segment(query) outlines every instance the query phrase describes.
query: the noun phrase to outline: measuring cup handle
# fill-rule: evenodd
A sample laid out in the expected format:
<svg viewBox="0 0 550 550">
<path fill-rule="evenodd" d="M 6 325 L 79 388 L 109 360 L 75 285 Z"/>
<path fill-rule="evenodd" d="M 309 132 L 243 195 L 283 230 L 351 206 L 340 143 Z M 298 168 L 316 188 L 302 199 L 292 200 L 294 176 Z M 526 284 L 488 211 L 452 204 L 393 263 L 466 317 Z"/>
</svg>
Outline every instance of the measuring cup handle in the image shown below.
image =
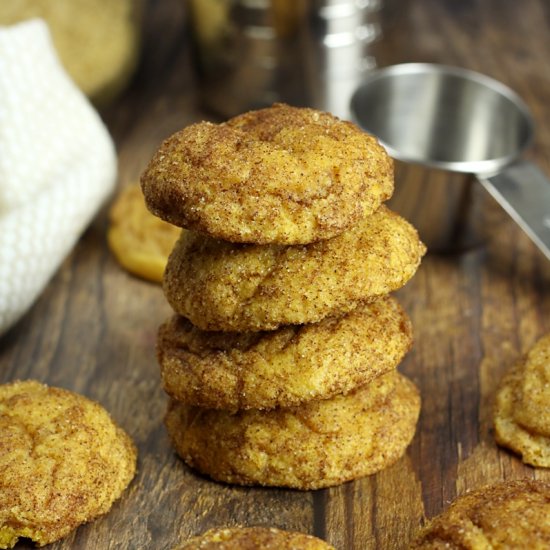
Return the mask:
<svg viewBox="0 0 550 550">
<path fill-rule="evenodd" d="M 477 175 L 477 179 L 528 235 L 548 259 L 550 259 L 550 181 L 538 167 L 527 161 L 519 160 L 503 169 L 500 173 L 491 176 Z"/>
</svg>

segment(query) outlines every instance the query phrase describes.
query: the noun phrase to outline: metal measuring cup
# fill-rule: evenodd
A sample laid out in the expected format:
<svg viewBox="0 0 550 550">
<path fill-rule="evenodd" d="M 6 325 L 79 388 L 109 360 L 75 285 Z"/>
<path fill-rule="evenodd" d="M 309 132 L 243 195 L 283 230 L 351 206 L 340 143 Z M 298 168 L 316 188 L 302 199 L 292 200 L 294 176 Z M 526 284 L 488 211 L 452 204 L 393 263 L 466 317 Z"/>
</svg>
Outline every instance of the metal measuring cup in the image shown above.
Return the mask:
<svg viewBox="0 0 550 550">
<path fill-rule="evenodd" d="M 550 259 L 550 181 L 535 165 L 518 157 L 533 140 L 534 123 L 527 107 L 517 94 L 500 82 L 478 73 L 461 68 L 421 63 L 412 63 L 392 66 L 374 71 L 368 75 L 352 97 L 351 110 L 354 118 L 364 129 L 377 136 L 392 156 L 399 160 L 452 171 L 472 174 L 529 236 L 548 259 Z"/>
</svg>

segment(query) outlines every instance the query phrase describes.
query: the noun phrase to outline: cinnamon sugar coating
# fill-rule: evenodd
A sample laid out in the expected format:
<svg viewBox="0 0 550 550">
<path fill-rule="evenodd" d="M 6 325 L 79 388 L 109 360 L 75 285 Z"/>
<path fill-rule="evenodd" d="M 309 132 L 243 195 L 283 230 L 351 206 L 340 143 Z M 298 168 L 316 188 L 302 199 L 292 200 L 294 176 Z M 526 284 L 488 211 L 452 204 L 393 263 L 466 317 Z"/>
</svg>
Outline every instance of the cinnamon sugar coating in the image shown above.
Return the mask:
<svg viewBox="0 0 550 550">
<path fill-rule="evenodd" d="M 196 328 L 184 318 L 176 315 L 161 327 L 157 346 L 164 387 L 170 396 L 189 405 L 225 410 L 262 409 L 293 406 L 314 399 L 325 399 L 338 394 L 345 394 L 397 366 L 412 344 L 412 329 L 410 320 L 394 298 L 386 297 L 371 304 L 361 306 L 340 318 L 328 318 L 315 324 L 286 326 L 272 332 L 238 333 L 207 332 Z"/>
<path fill-rule="evenodd" d="M 178 546 L 172 550 L 297 550 L 334 550 L 334 547 L 318 538 L 303 533 L 287 531 L 275 528 L 259 527 L 232 527 L 226 528 L 212 529 L 200 536 L 195 537 Z"/>
<path fill-rule="evenodd" d="M 518 422 L 531 431 L 550 438 L 550 333 L 538 340 L 521 361 L 522 378 L 519 390 L 519 400 L 514 415 Z"/>
<path fill-rule="evenodd" d="M 534 466 L 550 468 L 550 334 L 539 340 L 528 353 L 513 366 L 503 378 L 496 396 L 494 412 L 495 437 L 497 442 L 521 455 L 523 462 Z"/>
<path fill-rule="evenodd" d="M 106 513 L 120 496 L 135 474 L 136 462 L 136 449 L 127 434 L 113 422 L 104 408 L 81 395 L 62 389 L 50 387 L 35 381 L 20 381 L 0 386 L 0 548 L 11 548 L 20 537 L 32 539 L 37 545 L 42 546 L 58 540 L 80 525 Z"/>
<path fill-rule="evenodd" d="M 305 490 L 332 486 L 379 471 L 395 462 L 404 453 L 414 434 L 420 406 L 418 392 L 413 383 L 395 371 L 391 371 L 346 396 L 338 396 L 325 400 L 311 401 L 298 407 L 265 411 L 251 410 L 232 414 L 226 411 L 197 408 L 174 401 L 170 403 L 165 421 L 175 449 L 188 465 L 218 481 L 243 485 L 279 486 Z"/>
<path fill-rule="evenodd" d="M 507 481 L 484 487 L 463 495 L 456 499 L 447 510 L 429 522 L 410 546 L 411 550 L 436 550 L 440 549 L 457 550 L 510 550 L 514 549 L 547 550 L 550 546 L 550 484 L 546 482 L 525 479 L 514 481 Z"/>
<path fill-rule="evenodd" d="M 154 214 L 173 224 L 231 242 L 290 244 L 304 244 L 335 236 L 376 210 L 393 193 L 393 162 L 378 141 L 350 122 L 342 121 L 330 114 L 310 109 L 277 104 L 272 107 L 243 114 L 221 124 L 202 122 L 191 125 L 165 140 L 153 157 L 140 179 L 148 207 Z"/>
<path fill-rule="evenodd" d="M 382 205 L 377 212 L 335 238 L 303 246 L 259 245 L 237 245 L 214 239 L 192 232 L 184 232 L 169 258 L 165 273 L 163 287 L 165 295 L 172 308 L 203 330 L 244 332 L 248 331 L 271 330 L 286 324 L 301 324 L 317 322 L 326 317 L 340 315 L 403 286 L 415 273 L 425 249 L 415 229 L 401 217 Z"/>
</svg>

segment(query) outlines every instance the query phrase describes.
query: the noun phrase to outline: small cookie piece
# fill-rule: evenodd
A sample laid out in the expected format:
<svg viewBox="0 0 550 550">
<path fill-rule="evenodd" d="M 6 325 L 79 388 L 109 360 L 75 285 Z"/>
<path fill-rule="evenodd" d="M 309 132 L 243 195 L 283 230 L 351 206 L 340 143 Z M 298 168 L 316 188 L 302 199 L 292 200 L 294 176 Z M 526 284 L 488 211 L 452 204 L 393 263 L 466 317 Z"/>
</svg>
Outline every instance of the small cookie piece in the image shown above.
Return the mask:
<svg viewBox="0 0 550 550">
<path fill-rule="evenodd" d="M 209 238 L 193 232 L 183 233 L 168 260 L 163 285 L 165 295 L 172 308 L 202 330 L 243 332 L 275 329 L 281 325 L 315 323 L 328 316 L 337 316 L 351 311 L 361 303 L 372 301 L 404 285 L 415 274 L 425 249 L 415 229 L 401 217 L 382 206 L 377 212 L 335 238 L 303 246 L 251 245 L 237 245 Z"/>
<path fill-rule="evenodd" d="M 226 411 L 190 407 L 180 402 L 171 401 L 165 420 L 168 431 L 176 450 L 188 465 L 218 481 L 236 484 L 286 487 L 305 490 L 332 486 L 379 471 L 395 462 L 404 453 L 414 434 L 420 406 L 418 392 L 413 383 L 395 371 L 391 371 L 352 393 L 326 400 L 312 401 L 295 408 L 264 411 L 252 410 L 232 414 Z"/>
<path fill-rule="evenodd" d="M 340 318 L 327 318 L 315 324 L 285 326 L 271 332 L 239 333 L 206 332 L 195 327 L 183 317 L 175 316 L 160 328 L 157 347 L 164 388 L 170 396 L 189 405 L 225 410 L 260 409 L 294 406 L 313 399 L 325 399 L 338 394 L 345 394 L 396 367 L 412 344 L 412 329 L 410 320 L 394 298 L 385 297 L 371 304 L 361 306 Z"/>
<path fill-rule="evenodd" d="M 63 537 L 80 525 L 108 512 L 115 500 L 119 498 L 135 474 L 136 464 L 136 449 L 127 434 L 115 424 L 103 407 L 81 395 L 62 389 L 50 387 L 35 381 L 29 380 L 0 385 L 0 548 L 11 548 L 20 537 L 32 539 L 39 546 L 51 543 Z"/>
<path fill-rule="evenodd" d="M 520 454 L 524 462 L 533 466 L 550 468 L 550 336 L 546 336 L 538 341 L 526 356 L 517 362 L 503 378 L 496 396 L 494 411 L 495 438 L 498 443 Z"/>
<path fill-rule="evenodd" d="M 161 282 L 169 255 L 180 235 L 181 229 L 154 216 L 147 210 L 140 187 L 135 184 L 124 188 L 114 202 L 110 212 L 110 225 L 107 236 L 109 245 L 116 258 L 122 266 L 130 272 L 143 278 L 156 282 Z"/>
<path fill-rule="evenodd" d="M 241 550 L 245 549 L 278 550 L 335 550 L 333 546 L 316 537 L 302 533 L 264 527 L 232 527 L 230 528 L 212 529 L 197 537 L 193 538 L 172 550 Z"/>
<path fill-rule="evenodd" d="M 243 114 L 219 125 L 207 122 L 193 124 L 164 141 L 144 172 L 141 181 L 148 208 L 156 215 L 173 224 L 231 242 L 265 244 L 304 244 L 335 236 L 376 210 L 393 193 L 393 162 L 375 138 L 365 133 L 353 123 L 340 120 L 328 113 L 276 104 L 272 107 Z"/>
<path fill-rule="evenodd" d="M 550 483 L 525 479 L 514 481 L 508 481 L 484 487 L 461 496 L 454 501 L 448 509 L 428 523 L 410 546 L 411 550 L 447 549 L 452 550 L 526 549 L 533 550 L 547 550 L 550 546 Z"/>
</svg>

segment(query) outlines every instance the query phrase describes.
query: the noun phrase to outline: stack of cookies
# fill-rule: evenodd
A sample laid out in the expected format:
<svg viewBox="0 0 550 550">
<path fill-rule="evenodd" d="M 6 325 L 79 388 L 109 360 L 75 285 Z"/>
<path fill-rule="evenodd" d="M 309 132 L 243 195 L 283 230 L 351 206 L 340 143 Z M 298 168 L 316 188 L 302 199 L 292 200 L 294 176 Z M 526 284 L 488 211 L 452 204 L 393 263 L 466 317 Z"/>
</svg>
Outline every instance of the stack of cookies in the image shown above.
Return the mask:
<svg viewBox="0 0 550 550">
<path fill-rule="evenodd" d="M 412 344 L 411 323 L 390 292 L 404 285 L 414 275 L 425 249 L 413 227 L 382 204 L 393 192 L 393 164 L 377 141 L 352 124 L 315 110 L 278 105 L 241 115 L 219 125 L 204 122 L 192 125 L 164 141 L 142 176 L 142 187 L 149 210 L 163 219 L 185 229 L 171 254 L 164 276 L 164 294 L 176 313 L 159 331 L 158 354 L 164 386 L 171 399 L 165 422 L 176 450 L 187 464 L 216 480 L 247 485 L 255 484 L 310 489 L 330 486 L 378 471 L 399 459 L 414 435 L 420 402 L 416 387 L 395 369 Z"/>
</svg>

